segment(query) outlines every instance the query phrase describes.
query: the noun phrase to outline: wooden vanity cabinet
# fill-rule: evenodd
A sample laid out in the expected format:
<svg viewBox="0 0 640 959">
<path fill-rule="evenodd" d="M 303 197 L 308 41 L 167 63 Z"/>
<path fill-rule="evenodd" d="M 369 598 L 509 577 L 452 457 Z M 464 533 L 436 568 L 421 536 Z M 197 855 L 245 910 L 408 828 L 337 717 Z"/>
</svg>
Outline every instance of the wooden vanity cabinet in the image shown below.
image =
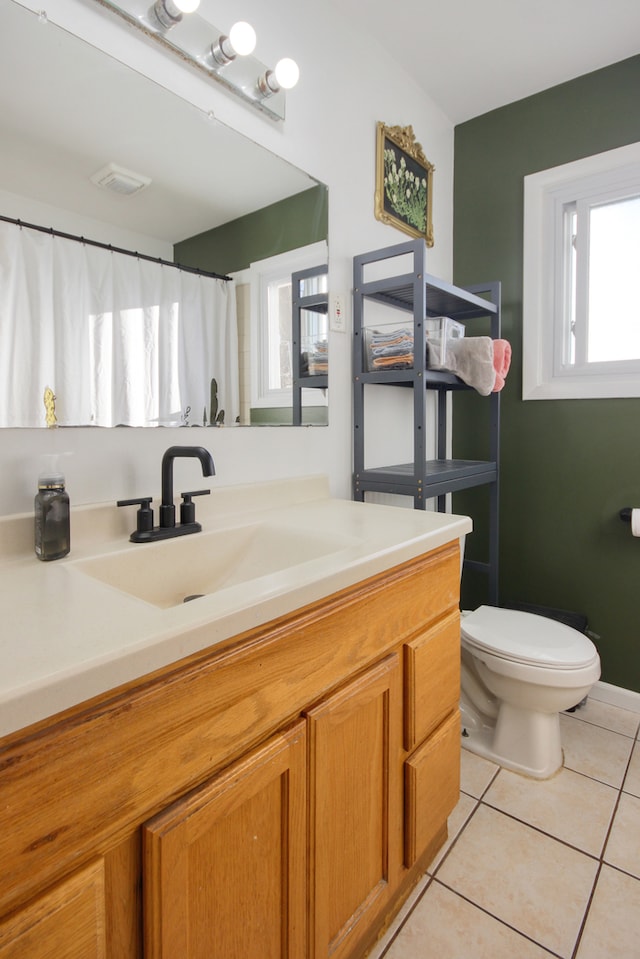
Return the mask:
<svg viewBox="0 0 640 959">
<path fill-rule="evenodd" d="M 377 938 L 446 837 L 446 819 L 457 800 L 460 743 L 458 711 L 459 643 L 458 620 L 459 552 L 455 544 L 437 550 L 0 741 L 0 790 L 4 822 L 0 837 L 0 959 L 254 959 L 360 959 Z"/>
</svg>

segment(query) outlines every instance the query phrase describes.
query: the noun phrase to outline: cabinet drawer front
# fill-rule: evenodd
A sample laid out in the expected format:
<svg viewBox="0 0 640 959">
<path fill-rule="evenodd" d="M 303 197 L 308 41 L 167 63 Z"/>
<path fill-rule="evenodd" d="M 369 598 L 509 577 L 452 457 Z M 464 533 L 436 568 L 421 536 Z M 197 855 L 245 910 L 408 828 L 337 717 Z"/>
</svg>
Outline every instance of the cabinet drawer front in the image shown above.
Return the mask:
<svg viewBox="0 0 640 959">
<path fill-rule="evenodd" d="M 415 862 L 446 823 L 447 818 L 458 801 L 460 789 L 460 715 L 457 709 L 441 726 L 405 763 L 405 864 L 408 868 Z"/>
<path fill-rule="evenodd" d="M 460 692 L 460 618 L 457 610 L 448 615 L 433 627 L 406 644 L 404 648 L 405 668 L 405 716 L 404 745 L 406 750 L 410 751 L 427 737 L 458 704 Z"/>
</svg>

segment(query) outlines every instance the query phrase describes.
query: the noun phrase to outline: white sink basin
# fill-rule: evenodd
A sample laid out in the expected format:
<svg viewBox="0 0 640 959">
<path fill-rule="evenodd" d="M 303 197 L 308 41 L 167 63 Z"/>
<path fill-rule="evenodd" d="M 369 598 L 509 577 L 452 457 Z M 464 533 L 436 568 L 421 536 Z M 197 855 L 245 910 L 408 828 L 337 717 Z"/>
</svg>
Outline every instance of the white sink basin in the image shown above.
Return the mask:
<svg viewBox="0 0 640 959">
<path fill-rule="evenodd" d="M 336 552 L 354 543 L 351 538 L 336 539 L 335 535 L 296 529 L 264 522 L 217 531 L 200 533 L 151 544 L 141 544 L 124 552 L 92 558 L 74 564 L 76 569 L 114 588 L 161 608 L 173 607 L 191 599 L 263 577 Z"/>
</svg>

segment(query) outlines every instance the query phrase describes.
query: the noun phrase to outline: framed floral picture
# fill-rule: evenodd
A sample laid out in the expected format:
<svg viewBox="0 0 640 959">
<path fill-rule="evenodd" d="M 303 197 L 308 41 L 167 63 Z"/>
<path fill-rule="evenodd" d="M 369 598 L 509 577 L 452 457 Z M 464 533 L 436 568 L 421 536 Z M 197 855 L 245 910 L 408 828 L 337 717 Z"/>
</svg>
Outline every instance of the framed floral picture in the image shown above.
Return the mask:
<svg viewBox="0 0 640 959">
<path fill-rule="evenodd" d="M 426 158 L 420 144 L 416 142 L 412 127 L 387 127 L 381 122 L 377 123 L 377 133 L 375 215 L 378 220 L 391 225 L 415 237 L 422 237 L 430 248 L 434 244 L 432 220 L 433 165 Z"/>
</svg>

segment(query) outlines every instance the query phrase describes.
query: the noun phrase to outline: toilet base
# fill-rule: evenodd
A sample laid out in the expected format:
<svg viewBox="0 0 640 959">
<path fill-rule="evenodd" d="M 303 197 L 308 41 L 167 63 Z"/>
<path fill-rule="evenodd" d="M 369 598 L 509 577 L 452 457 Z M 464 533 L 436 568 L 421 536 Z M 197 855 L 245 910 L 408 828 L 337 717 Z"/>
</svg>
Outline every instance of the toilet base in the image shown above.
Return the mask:
<svg viewBox="0 0 640 959">
<path fill-rule="evenodd" d="M 547 779 L 554 775 L 563 765 L 563 756 L 560 737 L 559 713 L 541 713 L 501 703 L 495 725 L 484 723 L 470 723 L 465 726 L 465 709 L 462 709 L 463 727 L 467 734 L 462 736 L 462 747 L 503 767 L 532 778 Z"/>
</svg>

